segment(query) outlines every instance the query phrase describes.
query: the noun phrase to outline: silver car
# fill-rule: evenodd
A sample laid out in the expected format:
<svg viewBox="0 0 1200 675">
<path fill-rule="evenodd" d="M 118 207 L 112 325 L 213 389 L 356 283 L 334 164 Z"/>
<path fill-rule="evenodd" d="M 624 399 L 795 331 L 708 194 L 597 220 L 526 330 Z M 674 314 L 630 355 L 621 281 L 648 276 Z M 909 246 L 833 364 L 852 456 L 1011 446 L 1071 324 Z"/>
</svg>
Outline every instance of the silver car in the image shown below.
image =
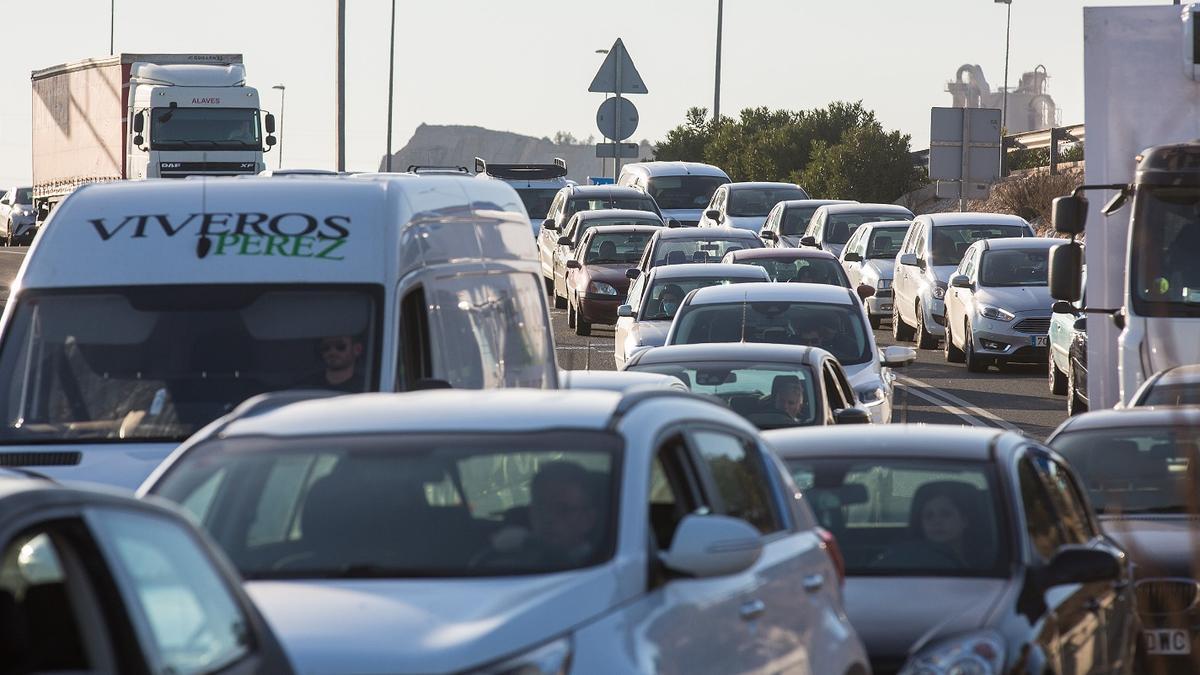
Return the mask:
<svg viewBox="0 0 1200 675">
<path fill-rule="evenodd" d="M 781 247 L 794 248 L 800 246 L 800 239 L 804 234 L 812 217 L 821 206 L 837 204 L 853 204 L 858 202 L 846 200 L 796 199 L 779 202 L 768 215 L 759 234 L 767 247 Z"/>
<path fill-rule="evenodd" d="M 652 267 L 649 272 L 638 277 L 630 287 L 625 304 L 618 307 L 614 341 L 614 356 L 616 367 L 621 370 L 633 354 L 643 349 L 663 345 L 675 314 L 683 299 L 688 293 L 697 288 L 721 284 L 770 281 L 765 269 L 756 265 L 716 263 L 692 263 Z"/>
<path fill-rule="evenodd" d="M 19 242 L 27 243 L 31 241 L 36 230 L 35 225 L 35 213 L 32 203 L 32 187 L 13 187 L 6 190 L 0 201 L 0 244 L 9 245 Z"/>
<path fill-rule="evenodd" d="M 870 222 L 910 220 L 914 217 L 913 213 L 905 207 L 893 204 L 864 203 L 826 205 L 818 208 L 813 215 L 803 236 L 799 241 L 800 245 L 828 251 L 838 257 L 853 233 L 862 225 Z"/>
<path fill-rule="evenodd" d="M 982 240 L 970 245 L 953 275 L 946 296 L 946 343 L 944 349 L 946 360 L 955 363 L 964 363 L 971 372 L 983 372 L 992 364 L 1001 366 L 1009 362 L 1046 363 L 1052 300 L 1048 285 L 1048 256 L 1050 248 L 1061 243 L 1062 239 L 1029 237 Z"/>
<path fill-rule="evenodd" d="M 902 220 L 866 223 L 859 227 L 849 239 L 840 256 L 840 262 L 854 288 L 863 283 L 875 289 L 875 294 L 865 300 L 872 329 L 878 329 L 882 320 L 891 316 L 893 306 L 892 284 L 895 257 L 899 250 L 911 222 Z"/>
</svg>

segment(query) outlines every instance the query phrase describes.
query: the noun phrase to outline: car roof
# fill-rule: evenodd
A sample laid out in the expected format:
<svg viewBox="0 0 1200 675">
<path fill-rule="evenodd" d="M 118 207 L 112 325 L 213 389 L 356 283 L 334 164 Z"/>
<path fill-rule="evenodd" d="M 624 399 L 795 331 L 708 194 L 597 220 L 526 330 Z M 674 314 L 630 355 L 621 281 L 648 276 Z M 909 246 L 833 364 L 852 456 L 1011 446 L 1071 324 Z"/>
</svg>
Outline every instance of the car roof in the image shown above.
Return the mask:
<svg viewBox="0 0 1200 675">
<path fill-rule="evenodd" d="M 791 259 L 805 258 L 810 259 L 827 259 L 837 261 L 836 255 L 822 249 L 809 248 L 777 247 L 775 248 L 741 249 L 729 253 L 735 261 L 778 258 Z"/>
<path fill-rule="evenodd" d="M 586 370 L 559 370 L 559 386 L 565 389 L 594 389 L 618 391 L 625 391 L 635 387 L 668 388 L 681 384 L 680 380 L 669 375 L 654 373 L 630 371 Z"/>
<path fill-rule="evenodd" d="M 659 230 L 662 226 L 648 225 L 630 225 L 625 224 L 621 225 L 605 225 L 589 228 L 585 236 L 589 233 L 601 234 L 608 233 L 633 233 L 638 232 L 653 233 Z"/>
<path fill-rule="evenodd" d="M 689 278 L 741 278 L 766 280 L 768 276 L 767 272 L 759 266 L 730 263 L 685 263 L 681 264 L 656 266 L 649 271 L 654 280 L 665 280 Z"/>
<path fill-rule="evenodd" d="M 924 214 L 918 217 L 929 221 L 934 227 L 950 225 L 982 225 L 1005 224 L 1028 225 L 1026 221 L 1018 216 L 1007 214 L 975 212 Z"/>
<path fill-rule="evenodd" d="M 858 202 L 851 200 L 836 200 L 814 199 L 800 199 L 796 200 L 785 200 L 778 203 L 785 208 L 799 208 L 816 206 L 816 207 L 839 204 L 853 204 Z"/>
<path fill-rule="evenodd" d="M 825 350 L 809 346 L 763 343 L 704 343 L 698 344 L 670 345 L 651 348 L 636 353 L 633 358 L 636 365 L 689 362 L 694 361 L 734 361 L 738 362 L 765 361 L 796 363 L 817 363 L 822 355 L 829 355 Z"/>
<path fill-rule="evenodd" d="M 690 175 L 723 177 L 728 179 L 727 174 L 720 168 L 710 164 L 697 162 L 675 161 L 655 161 L 651 162 L 638 162 L 625 165 L 624 169 L 631 172 L 638 171 L 650 177 L 677 175 Z"/>
<path fill-rule="evenodd" d="M 1019 433 L 990 428 L 945 425 L 907 424 L 889 424 L 885 425 L 856 425 L 852 427 L 810 427 L 765 431 L 763 436 L 779 455 L 785 459 L 804 458 L 874 457 L 903 458 L 908 457 L 980 461 L 989 461 L 992 456 L 992 450 L 1005 435 L 1013 440 L 1024 438 Z"/>
<path fill-rule="evenodd" d="M 730 190 L 754 189 L 773 188 L 794 188 L 803 189 L 798 184 L 786 182 L 732 182 L 723 186 Z"/>
<path fill-rule="evenodd" d="M 1178 426 L 1195 428 L 1200 426 L 1200 407 L 1175 407 L 1171 406 L 1157 407 L 1152 406 L 1099 410 L 1069 418 L 1051 435 L 1052 439 L 1061 434 L 1088 430 L 1146 426 Z"/>
<path fill-rule="evenodd" d="M 589 220 L 605 218 L 635 218 L 649 220 L 653 220 L 661 222 L 662 218 L 657 214 L 653 212 L 643 210 L 625 209 L 596 209 L 598 210 L 580 211 L 575 214 L 582 220 Z"/>
<path fill-rule="evenodd" d="M 713 286 L 697 289 L 688 300 L 689 305 L 743 302 L 815 302 L 848 305 L 853 305 L 857 300 L 846 287 L 832 285 L 790 282 L 786 283 L 768 282 Z"/>
<path fill-rule="evenodd" d="M 905 207 L 896 204 L 874 203 L 841 203 L 839 204 L 832 204 L 821 207 L 828 213 L 856 213 L 869 212 L 873 213 L 882 212 L 893 212 L 898 214 L 911 213 L 911 211 Z"/>
<path fill-rule="evenodd" d="M 1154 384 L 1156 386 L 1161 385 L 1184 384 L 1200 384 L 1200 364 L 1188 364 L 1173 367 L 1162 371 L 1159 377 Z"/>
<path fill-rule="evenodd" d="M 1048 249 L 1059 244 L 1068 243 L 1067 239 L 1048 237 L 1003 237 L 1005 238 L 983 239 L 981 246 L 984 250 L 1005 250 Z"/>
<path fill-rule="evenodd" d="M 569 186 L 563 189 L 570 190 L 569 195 L 572 198 L 577 198 L 597 195 L 614 196 L 647 197 L 646 193 L 631 187 L 607 184 L 605 185 L 577 185 Z"/>
<path fill-rule="evenodd" d="M 750 230 L 730 227 L 714 227 L 710 228 L 688 227 L 662 229 L 658 234 L 659 239 L 680 240 L 741 239 L 751 240 L 759 238 L 757 233 Z"/>
<path fill-rule="evenodd" d="M 864 223 L 859 228 L 878 229 L 906 229 L 911 226 L 912 220 L 890 220 L 888 221 L 876 221 Z"/>
</svg>

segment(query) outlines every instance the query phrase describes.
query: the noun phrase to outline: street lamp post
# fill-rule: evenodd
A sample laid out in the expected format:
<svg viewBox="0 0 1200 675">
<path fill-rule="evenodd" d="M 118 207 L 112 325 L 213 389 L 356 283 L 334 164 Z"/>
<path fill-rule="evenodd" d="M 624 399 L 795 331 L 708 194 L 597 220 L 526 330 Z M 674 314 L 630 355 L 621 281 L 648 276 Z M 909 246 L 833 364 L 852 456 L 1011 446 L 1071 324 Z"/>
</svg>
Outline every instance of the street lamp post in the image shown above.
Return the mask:
<svg viewBox="0 0 1200 675">
<path fill-rule="evenodd" d="M 110 0 L 110 55 L 114 55 L 115 51 L 114 47 L 115 45 L 115 0 Z"/>
<path fill-rule="evenodd" d="M 601 160 L 601 173 L 603 177 L 607 172 L 607 165 L 608 163 L 606 159 L 602 157 Z M 607 49 L 596 49 L 594 53 L 601 55 L 607 55 L 610 51 Z M 605 100 L 607 101 L 609 97 L 607 91 L 605 94 Z M 614 160 L 614 172 L 615 174 L 615 158 Z M 616 178 L 614 174 L 614 182 Z"/>
<path fill-rule="evenodd" d="M 998 4 L 1005 4 L 1007 16 L 1006 23 L 1006 43 L 1005 56 L 1004 83 L 1002 91 L 1002 122 L 1001 126 L 1003 133 L 1007 134 L 1007 99 L 1009 76 L 1010 32 L 1011 34 L 1011 8 L 1012 0 L 993 0 Z"/>
<path fill-rule="evenodd" d="M 280 104 L 279 127 L 279 143 L 277 148 L 278 156 L 278 168 L 282 169 L 282 153 L 284 134 L 285 91 L 286 87 L 281 84 L 272 86 L 273 89 L 280 91 Z"/>
<path fill-rule="evenodd" d="M 396 2 L 391 0 L 391 9 L 390 37 L 389 50 L 389 70 L 387 118 L 385 171 L 392 172 L 393 103 L 394 89 L 394 61 L 395 39 L 395 24 Z"/>
<path fill-rule="evenodd" d="M 713 122 L 719 122 L 720 116 L 720 95 L 721 73 L 722 37 L 723 11 L 723 0 L 718 0 L 716 43 L 715 72 L 714 98 L 713 113 Z"/>
</svg>

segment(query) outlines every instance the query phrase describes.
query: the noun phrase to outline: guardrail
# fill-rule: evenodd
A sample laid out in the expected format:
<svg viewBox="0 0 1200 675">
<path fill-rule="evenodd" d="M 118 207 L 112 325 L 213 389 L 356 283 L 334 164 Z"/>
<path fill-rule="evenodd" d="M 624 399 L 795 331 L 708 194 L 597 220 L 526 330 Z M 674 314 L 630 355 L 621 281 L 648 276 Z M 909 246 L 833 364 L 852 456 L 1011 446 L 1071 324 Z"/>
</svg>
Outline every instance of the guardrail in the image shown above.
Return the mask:
<svg viewBox="0 0 1200 675">
<path fill-rule="evenodd" d="M 1059 144 L 1066 142 L 1085 142 L 1085 125 L 1081 124 L 1038 130 L 1005 136 L 1003 140 L 1002 167 L 1002 175 L 1008 175 L 1008 158 L 1011 151 L 1015 150 L 1049 148 L 1049 170 L 1052 175 L 1058 173 L 1058 168 L 1061 158 L 1059 151 Z"/>
</svg>

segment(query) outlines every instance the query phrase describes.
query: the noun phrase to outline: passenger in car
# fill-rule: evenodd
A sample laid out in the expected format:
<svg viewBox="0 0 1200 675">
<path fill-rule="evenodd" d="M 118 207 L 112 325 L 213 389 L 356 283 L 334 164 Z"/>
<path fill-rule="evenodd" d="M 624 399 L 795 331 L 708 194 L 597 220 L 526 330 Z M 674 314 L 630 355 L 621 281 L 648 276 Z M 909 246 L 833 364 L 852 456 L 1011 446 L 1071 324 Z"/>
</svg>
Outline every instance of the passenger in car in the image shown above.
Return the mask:
<svg viewBox="0 0 1200 675">
<path fill-rule="evenodd" d="M 908 568 L 963 570 L 976 568 L 992 542 L 988 533 L 982 529 L 984 519 L 981 514 L 982 496 L 978 489 L 967 483 L 949 480 L 926 483 L 917 489 L 912 502 L 907 539 L 890 548 L 875 561 L 876 566 L 901 569 Z"/>
<path fill-rule="evenodd" d="M 792 375 L 778 375 L 773 380 L 771 393 L 768 399 L 770 411 L 787 417 L 791 422 L 798 422 L 808 418 L 805 409 L 807 403 L 804 394 L 804 389 L 798 376 Z"/>
<path fill-rule="evenodd" d="M 479 564 L 497 567 L 570 569 L 585 564 L 594 557 L 598 548 L 597 533 L 601 532 L 600 480 L 577 463 L 563 461 L 542 464 L 530 483 L 529 528 L 513 527 L 503 529 L 492 537 L 492 550 L 479 557 Z"/>
</svg>

